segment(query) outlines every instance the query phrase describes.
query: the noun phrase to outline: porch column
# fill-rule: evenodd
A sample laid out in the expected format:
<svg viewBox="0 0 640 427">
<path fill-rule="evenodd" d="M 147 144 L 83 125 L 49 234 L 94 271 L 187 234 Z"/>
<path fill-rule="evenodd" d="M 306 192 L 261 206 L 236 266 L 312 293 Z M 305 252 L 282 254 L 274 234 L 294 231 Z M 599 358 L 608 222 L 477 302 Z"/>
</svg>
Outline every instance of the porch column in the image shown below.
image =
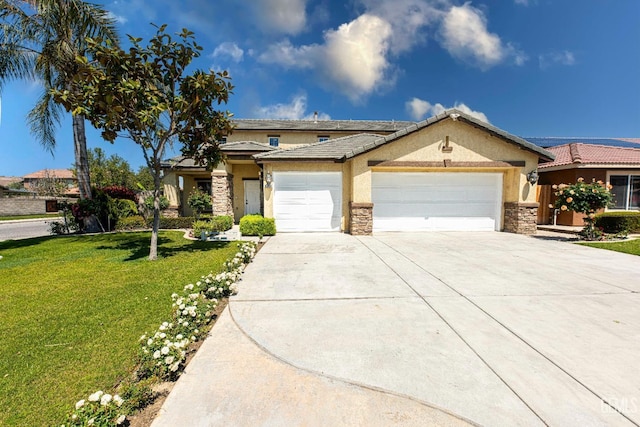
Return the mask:
<svg viewBox="0 0 640 427">
<path fill-rule="evenodd" d="M 373 203 L 358 203 L 350 202 L 350 234 L 355 235 L 371 235 L 373 230 Z"/>
<path fill-rule="evenodd" d="M 233 209 L 233 175 L 223 170 L 216 170 L 211 173 L 212 179 L 213 215 L 227 215 L 233 217 L 234 216 Z"/>
<path fill-rule="evenodd" d="M 534 203 L 505 202 L 504 207 L 504 231 L 519 234 L 531 235 L 537 233 L 537 216 L 539 204 Z"/>
</svg>

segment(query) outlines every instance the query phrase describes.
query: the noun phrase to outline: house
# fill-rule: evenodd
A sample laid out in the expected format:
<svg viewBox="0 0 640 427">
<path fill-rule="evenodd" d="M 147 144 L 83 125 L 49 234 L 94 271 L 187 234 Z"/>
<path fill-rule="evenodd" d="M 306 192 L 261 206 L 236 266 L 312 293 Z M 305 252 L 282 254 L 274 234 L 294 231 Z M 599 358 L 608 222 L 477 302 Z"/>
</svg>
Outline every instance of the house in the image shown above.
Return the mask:
<svg viewBox="0 0 640 427">
<path fill-rule="evenodd" d="M 23 176 L 24 189 L 39 193 L 54 193 L 61 189 L 64 195 L 71 196 L 79 194 L 77 179 L 72 171 L 68 169 L 44 169 Z"/>
<path fill-rule="evenodd" d="M 181 177 L 185 191 L 195 185 L 207 188 L 209 180 L 214 200 L 214 213 L 234 215 L 236 220 L 246 213 L 261 212 L 266 216 L 275 218 L 278 231 L 340 231 L 365 236 L 375 231 L 458 230 L 492 230 L 531 234 L 536 232 L 537 207 L 534 174 L 539 162 L 553 161 L 553 154 L 529 142 L 454 109 L 420 122 L 359 122 L 348 128 L 345 121 L 239 121 L 233 136 L 242 140 L 228 140 L 221 147 L 228 160 L 212 172 L 197 168 L 190 159 L 177 158 L 165 163 L 165 193 L 174 205 L 184 202 L 179 190 Z"/>
<path fill-rule="evenodd" d="M 555 161 L 539 164 L 539 177 L 540 190 L 538 199 L 541 207 L 553 201 L 551 185 L 563 183 L 575 183 L 580 177 L 587 181 L 596 180 L 612 186 L 611 192 L 614 194 L 613 205 L 606 210 L 640 210 L 640 145 L 627 140 L 630 144 L 625 146 L 603 145 L 590 143 L 574 142 L 547 148 L 556 156 Z M 571 212 L 559 212 L 556 218 L 556 225 L 580 226 L 584 225 L 582 214 Z M 548 214 L 544 215 L 540 218 L 540 223 L 553 223 L 554 210 L 548 210 Z"/>
</svg>

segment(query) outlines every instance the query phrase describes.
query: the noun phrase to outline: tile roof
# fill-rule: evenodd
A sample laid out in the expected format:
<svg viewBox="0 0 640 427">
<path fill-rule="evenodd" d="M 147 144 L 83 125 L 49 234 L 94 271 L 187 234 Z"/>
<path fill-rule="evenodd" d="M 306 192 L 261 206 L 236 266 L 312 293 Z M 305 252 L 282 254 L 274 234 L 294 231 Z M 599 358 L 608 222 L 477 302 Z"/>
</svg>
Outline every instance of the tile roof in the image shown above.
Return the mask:
<svg viewBox="0 0 640 427">
<path fill-rule="evenodd" d="M 234 119 L 235 129 L 240 130 L 267 130 L 280 131 L 293 130 L 327 132 L 332 131 L 342 131 L 369 132 L 373 133 L 378 132 L 393 132 L 416 123 L 409 121 L 393 121 L 355 120 L 284 120 L 262 119 Z"/>
<path fill-rule="evenodd" d="M 37 179 L 41 178 L 54 177 L 58 179 L 76 179 L 72 171 L 68 169 L 43 169 L 30 174 L 25 175 L 24 178 L 31 179 Z"/>
<path fill-rule="evenodd" d="M 492 134 L 508 142 L 538 154 L 542 160 L 553 160 L 554 154 L 529 142 L 491 125 L 481 121 L 456 109 L 451 109 L 418 123 L 412 123 L 408 126 L 393 133 L 385 136 L 367 133 L 354 135 L 330 140 L 299 147 L 293 149 L 261 154 L 254 156 L 258 161 L 273 160 L 323 160 L 344 161 L 363 153 L 379 147 L 404 136 L 441 121 L 449 118 L 462 121 Z"/>
<path fill-rule="evenodd" d="M 640 146 L 636 148 L 617 147 L 582 143 L 573 143 L 549 148 L 547 149 L 556 155 L 556 159 L 552 162 L 540 164 L 539 169 L 571 165 L 636 165 L 640 166 Z"/>
<path fill-rule="evenodd" d="M 338 161 L 344 158 L 348 153 L 361 147 L 372 144 L 384 137 L 376 134 L 361 133 L 342 137 L 297 147 L 291 149 L 275 151 L 254 156 L 258 161 L 269 160 L 325 160 Z"/>
<path fill-rule="evenodd" d="M 266 152 L 270 151 L 277 150 L 277 148 L 272 146 L 257 142 L 253 141 L 235 141 L 219 145 L 222 152 Z"/>
<path fill-rule="evenodd" d="M 600 145 L 607 146 L 613 146 L 633 148 L 640 148 L 640 138 L 596 138 L 574 137 L 525 137 L 522 138 L 540 147 L 546 148 L 564 145 L 572 143 L 579 143 Z"/>
<path fill-rule="evenodd" d="M 7 187 L 12 184 L 15 183 L 20 182 L 24 179 L 20 177 L 18 177 L 17 177 L 0 176 L 0 186 Z"/>
</svg>

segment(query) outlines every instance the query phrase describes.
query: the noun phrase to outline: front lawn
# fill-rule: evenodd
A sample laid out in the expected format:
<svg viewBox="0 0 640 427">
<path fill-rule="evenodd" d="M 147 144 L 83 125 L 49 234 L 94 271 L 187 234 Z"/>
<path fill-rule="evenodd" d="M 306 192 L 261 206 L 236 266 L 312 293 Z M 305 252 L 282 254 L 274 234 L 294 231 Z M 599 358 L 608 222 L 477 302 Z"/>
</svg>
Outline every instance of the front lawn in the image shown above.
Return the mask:
<svg viewBox="0 0 640 427">
<path fill-rule="evenodd" d="M 152 262 L 147 260 L 150 232 L 88 236 L 50 237 L 0 242 L 0 318 L 0 409 L 0 425 L 40 426 L 59 424 L 77 401 L 100 389 L 109 391 L 133 370 L 141 334 L 155 330 L 171 311 L 171 294 L 208 273 L 221 271 L 223 262 L 233 256 L 237 249 L 237 243 L 215 243 L 184 240 L 181 232 L 161 232 L 159 238 L 159 260 Z"/>
<path fill-rule="evenodd" d="M 626 241 L 618 242 L 600 242 L 580 243 L 586 246 L 594 247 L 598 248 L 611 250 L 640 256 L 640 239 L 634 239 Z"/>
</svg>

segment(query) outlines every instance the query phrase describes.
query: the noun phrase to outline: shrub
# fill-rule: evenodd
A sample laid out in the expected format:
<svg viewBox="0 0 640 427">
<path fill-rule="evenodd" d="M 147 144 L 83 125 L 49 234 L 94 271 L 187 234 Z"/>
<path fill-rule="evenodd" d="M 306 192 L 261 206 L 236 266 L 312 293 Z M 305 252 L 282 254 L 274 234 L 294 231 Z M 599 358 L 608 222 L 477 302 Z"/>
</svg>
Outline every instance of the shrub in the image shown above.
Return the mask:
<svg viewBox="0 0 640 427">
<path fill-rule="evenodd" d="M 160 229 L 186 229 L 191 228 L 194 218 L 192 217 L 160 217 Z M 153 218 L 149 218 L 149 228 L 151 225 Z"/>
<path fill-rule="evenodd" d="M 148 228 L 147 224 L 142 216 L 137 215 L 133 216 L 122 218 L 117 222 L 116 226 L 116 230 L 120 231 L 141 229 Z"/>
<path fill-rule="evenodd" d="M 258 214 L 254 214 L 252 215 L 246 215 L 240 219 L 240 223 L 239 226 L 241 234 L 247 236 L 270 236 L 276 234 L 275 220 L 272 218 L 265 218 Z"/>
<path fill-rule="evenodd" d="M 132 201 L 137 203 L 137 196 L 134 190 L 128 188 L 123 186 L 112 185 L 114 186 L 108 186 L 100 188 L 100 190 L 107 194 L 110 197 L 116 199 L 124 199 Z"/>
<path fill-rule="evenodd" d="M 193 210 L 197 219 L 201 213 L 207 211 L 211 211 L 212 207 L 212 196 L 204 192 L 198 188 L 194 188 L 187 200 L 187 203 Z"/>
<path fill-rule="evenodd" d="M 219 231 L 221 232 L 229 230 L 233 227 L 233 219 L 231 216 L 223 215 L 219 215 L 221 216 L 217 216 L 213 217 L 211 221 L 215 224 L 216 230 L 214 231 Z"/>
<path fill-rule="evenodd" d="M 566 184 L 553 185 L 552 187 L 555 191 L 556 200 L 555 203 L 555 208 L 565 211 L 571 211 L 584 214 L 584 218 L 585 226 L 581 235 L 588 240 L 594 240 L 598 238 L 595 233 L 594 220 L 596 211 L 605 208 L 610 204 L 612 197 L 608 187 L 601 181 L 595 181 L 595 179 L 590 183 L 585 183 L 583 178 L 578 178 L 577 183 L 568 185 Z"/>
<path fill-rule="evenodd" d="M 113 199 L 113 198 L 109 200 L 109 206 L 110 216 L 118 221 L 119 219 L 136 215 L 138 215 L 138 211 L 137 204 L 133 201 L 129 199 Z"/>
<path fill-rule="evenodd" d="M 144 201 L 144 205 L 148 212 L 152 213 L 154 209 L 154 199 L 153 195 L 150 196 L 145 198 Z M 168 208 L 170 204 L 168 198 L 163 195 L 162 194 L 159 198 L 159 207 L 160 211 L 162 211 Z"/>
<path fill-rule="evenodd" d="M 218 216 L 209 218 L 208 220 L 199 219 L 201 220 L 195 220 L 192 225 L 193 235 L 196 237 L 200 236 L 202 232 L 223 232 L 228 230 L 233 227 L 233 221 L 232 217 L 228 216 Z"/>
<path fill-rule="evenodd" d="M 602 228 L 605 233 L 640 233 L 640 212 L 625 211 L 623 212 L 607 212 L 596 215 L 595 220 L 595 226 L 598 228 Z"/>
</svg>

